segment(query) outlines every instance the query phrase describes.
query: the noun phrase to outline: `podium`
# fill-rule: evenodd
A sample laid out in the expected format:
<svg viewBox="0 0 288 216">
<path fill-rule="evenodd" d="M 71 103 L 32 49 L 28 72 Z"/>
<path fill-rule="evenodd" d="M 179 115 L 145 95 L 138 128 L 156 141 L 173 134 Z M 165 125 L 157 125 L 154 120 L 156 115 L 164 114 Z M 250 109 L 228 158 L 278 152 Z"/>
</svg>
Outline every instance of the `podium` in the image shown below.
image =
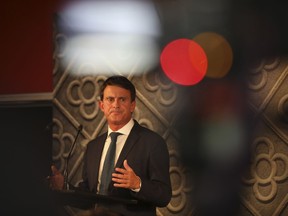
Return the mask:
<svg viewBox="0 0 288 216">
<path fill-rule="evenodd" d="M 84 191 L 76 190 L 55 190 L 51 192 L 55 202 L 63 206 L 67 205 L 78 208 L 83 209 L 88 209 L 92 208 L 97 204 L 113 203 L 118 204 L 124 204 L 133 205 L 137 204 L 137 200 L 131 199 L 125 199 L 117 197 L 102 195 L 94 193 Z"/>
</svg>

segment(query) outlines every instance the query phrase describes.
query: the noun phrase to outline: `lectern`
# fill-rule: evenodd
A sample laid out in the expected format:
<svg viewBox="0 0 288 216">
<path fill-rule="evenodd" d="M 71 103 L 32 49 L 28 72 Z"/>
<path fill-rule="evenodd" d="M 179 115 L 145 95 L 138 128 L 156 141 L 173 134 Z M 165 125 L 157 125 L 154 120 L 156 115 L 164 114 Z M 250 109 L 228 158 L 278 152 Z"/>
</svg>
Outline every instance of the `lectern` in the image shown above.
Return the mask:
<svg viewBox="0 0 288 216">
<path fill-rule="evenodd" d="M 117 197 L 102 195 L 94 193 L 84 191 L 76 190 L 53 190 L 55 191 L 51 191 L 53 198 L 54 196 L 54 201 L 59 205 L 63 205 L 63 206 L 67 205 L 78 208 L 83 209 L 88 209 L 92 208 L 97 204 L 113 203 L 118 204 L 128 204 L 133 205 L 137 204 L 137 200 L 131 199 L 125 199 Z"/>
</svg>

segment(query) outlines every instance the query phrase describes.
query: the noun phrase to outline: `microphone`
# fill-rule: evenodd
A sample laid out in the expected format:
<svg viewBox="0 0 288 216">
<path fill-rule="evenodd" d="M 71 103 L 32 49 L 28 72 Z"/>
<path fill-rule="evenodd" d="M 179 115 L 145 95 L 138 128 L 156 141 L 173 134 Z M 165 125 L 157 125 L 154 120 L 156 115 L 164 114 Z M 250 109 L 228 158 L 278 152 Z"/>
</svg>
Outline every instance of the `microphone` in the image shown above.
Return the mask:
<svg viewBox="0 0 288 216">
<path fill-rule="evenodd" d="M 73 151 L 75 145 L 78 137 L 80 133 L 83 128 L 82 124 L 81 126 L 80 124 L 78 127 L 76 136 L 72 145 L 69 151 L 69 153 L 66 160 L 64 174 L 64 188 L 65 190 L 69 190 L 68 175 L 68 166 L 69 160 Z"/>
</svg>

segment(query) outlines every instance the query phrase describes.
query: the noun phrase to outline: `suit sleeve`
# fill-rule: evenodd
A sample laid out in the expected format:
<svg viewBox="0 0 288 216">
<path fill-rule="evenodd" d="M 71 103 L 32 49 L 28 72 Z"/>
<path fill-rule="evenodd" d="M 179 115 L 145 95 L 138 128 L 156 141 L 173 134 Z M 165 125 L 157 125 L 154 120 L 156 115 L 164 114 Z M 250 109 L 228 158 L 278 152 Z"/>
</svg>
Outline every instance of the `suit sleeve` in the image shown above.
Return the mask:
<svg viewBox="0 0 288 216">
<path fill-rule="evenodd" d="M 169 166 L 170 165 L 169 158 L 169 153 L 165 141 L 160 136 L 156 135 L 150 138 L 149 137 L 150 149 L 148 156 L 147 154 L 148 165 L 147 176 L 140 176 L 142 184 L 141 189 L 138 193 L 131 192 L 134 197 L 145 202 L 149 202 L 156 206 L 161 207 L 165 207 L 170 202 L 172 194 L 171 183 L 170 179 Z"/>
<path fill-rule="evenodd" d="M 85 151 L 84 158 L 83 162 L 84 164 L 82 172 L 82 180 L 78 185 L 77 189 L 87 191 L 89 190 L 89 187 L 87 173 L 87 151 Z"/>
</svg>

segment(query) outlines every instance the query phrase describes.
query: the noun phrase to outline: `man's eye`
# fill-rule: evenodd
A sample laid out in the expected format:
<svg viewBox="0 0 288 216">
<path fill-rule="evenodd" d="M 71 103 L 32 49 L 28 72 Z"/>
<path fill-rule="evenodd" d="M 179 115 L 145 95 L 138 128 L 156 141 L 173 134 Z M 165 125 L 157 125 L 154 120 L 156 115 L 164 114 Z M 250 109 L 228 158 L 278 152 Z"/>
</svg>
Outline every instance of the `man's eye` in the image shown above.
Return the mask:
<svg viewBox="0 0 288 216">
<path fill-rule="evenodd" d="M 110 97 L 109 97 L 105 99 L 109 102 L 113 102 L 114 100 L 114 98 Z"/>
<path fill-rule="evenodd" d="M 125 102 L 126 98 L 120 98 L 121 103 L 122 102 Z"/>
</svg>

